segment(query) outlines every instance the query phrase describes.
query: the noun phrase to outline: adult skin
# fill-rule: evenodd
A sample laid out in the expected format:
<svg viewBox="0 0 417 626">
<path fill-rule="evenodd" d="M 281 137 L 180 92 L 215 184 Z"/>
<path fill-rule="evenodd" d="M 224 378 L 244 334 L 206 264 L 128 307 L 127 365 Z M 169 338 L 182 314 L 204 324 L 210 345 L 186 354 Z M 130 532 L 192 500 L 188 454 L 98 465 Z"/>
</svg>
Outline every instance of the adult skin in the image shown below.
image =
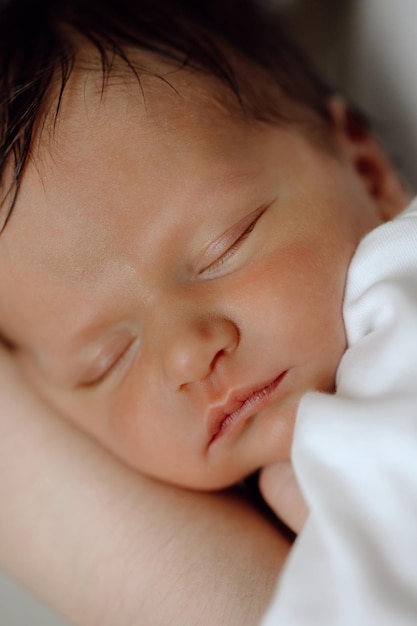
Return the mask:
<svg viewBox="0 0 417 626">
<path fill-rule="evenodd" d="M 180 490 L 148 480 L 126 468 L 102 449 L 55 415 L 25 386 L 9 355 L 1 349 L 2 411 L 0 415 L 0 527 L 0 563 L 72 622 L 80 626 L 126 626 L 134 624 L 150 626 L 190 626 L 200 624 L 248 626 L 258 623 L 271 595 L 276 578 L 289 550 L 289 543 L 253 507 L 230 494 L 201 494 Z"/>
</svg>

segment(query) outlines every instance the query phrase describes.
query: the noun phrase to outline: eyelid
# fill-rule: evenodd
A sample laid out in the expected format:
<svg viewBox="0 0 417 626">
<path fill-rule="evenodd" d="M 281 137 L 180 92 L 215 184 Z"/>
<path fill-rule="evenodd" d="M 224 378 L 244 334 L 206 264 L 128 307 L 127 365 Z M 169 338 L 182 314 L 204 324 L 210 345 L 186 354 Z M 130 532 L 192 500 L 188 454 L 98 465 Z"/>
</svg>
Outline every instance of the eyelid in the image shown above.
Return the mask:
<svg viewBox="0 0 417 626">
<path fill-rule="evenodd" d="M 216 269 L 220 266 L 236 251 L 239 246 L 254 229 L 258 221 L 272 203 L 268 203 L 267 205 L 263 205 L 247 216 L 229 229 L 218 239 L 205 250 L 200 260 L 200 267 L 197 273 L 203 274 Z"/>
<path fill-rule="evenodd" d="M 85 374 L 79 384 L 80 387 L 87 388 L 96 387 L 125 366 L 126 362 L 133 356 L 133 350 L 138 344 L 135 337 L 133 337 L 125 344 L 121 345 L 118 350 L 105 352 L 100 355 Z"/>
</svg>

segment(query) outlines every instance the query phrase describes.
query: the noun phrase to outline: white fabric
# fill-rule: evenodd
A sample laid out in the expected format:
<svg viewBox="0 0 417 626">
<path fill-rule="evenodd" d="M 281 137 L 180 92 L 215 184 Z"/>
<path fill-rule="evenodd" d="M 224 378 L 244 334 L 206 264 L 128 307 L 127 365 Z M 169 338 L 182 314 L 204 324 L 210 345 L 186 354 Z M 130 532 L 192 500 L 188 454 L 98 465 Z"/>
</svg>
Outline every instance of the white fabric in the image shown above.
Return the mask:
<svg viewBox="0 0 417 626">
<path fill-rule="evenodd" d="M 349 269 L 344 308 L 344 316 L 349 346 L 338 369 L 336 395 L 309 392 L 300 402 L 292 451 L 294 467 L 310 510 L 310 516 L 296 542 L 278 585 L 275 596 L 262 626 L 416 626 L 417 622 L 417 200 L 401 216 L 371 232 L 361 243 Z"/>
</svg>

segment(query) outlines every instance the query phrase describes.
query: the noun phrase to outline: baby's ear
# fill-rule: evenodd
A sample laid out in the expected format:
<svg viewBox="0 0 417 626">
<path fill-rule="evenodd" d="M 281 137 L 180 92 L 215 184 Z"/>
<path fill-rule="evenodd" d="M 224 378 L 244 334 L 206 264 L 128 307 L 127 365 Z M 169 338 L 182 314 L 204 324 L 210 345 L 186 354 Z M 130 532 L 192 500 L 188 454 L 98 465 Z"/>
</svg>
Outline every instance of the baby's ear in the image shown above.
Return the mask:
<svg viewBox="0 0 417 626">
<path fill-rule="evenodd" d="M 329 99 L 328 105 L 331 116 L 334 137 L 338 148 L 344 157 L 348 159 L 357 174 L 361 179 L 368 193 L 378 205 L 381 218 L 385 220 L 391 219 L 408 205 L 411 195 L 403 179 L 390 161 L 382 147 L 370 129 L 365 120 L 340 97 L 335 96 Z"/>
</svg>

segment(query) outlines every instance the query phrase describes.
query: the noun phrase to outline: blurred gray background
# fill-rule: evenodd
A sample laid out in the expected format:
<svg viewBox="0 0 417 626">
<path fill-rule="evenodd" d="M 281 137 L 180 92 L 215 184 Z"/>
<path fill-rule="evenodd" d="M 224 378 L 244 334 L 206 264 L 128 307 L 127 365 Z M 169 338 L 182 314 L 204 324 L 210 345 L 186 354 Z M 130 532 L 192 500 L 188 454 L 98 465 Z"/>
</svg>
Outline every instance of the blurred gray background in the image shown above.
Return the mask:
<svg viewBox="0 0 417 626">
<path fill-rule="evenodd" d="M 295 37 L 333 85 L 337 86 L 367 113 L 377 132 L 394 161 L 412 184 L 417 185 L 417 3 L 413 0 L 314 0 L 268 0 L 277 6 L 284 8 Z"/>
<path fill-rule="evenodd" d="M 305 47 L 331 82 L 337 85 L 364 109 L 374 122 L 376 128 L 392 156 L 411 182 L 417 184 L 417 55 L 416 51 L 417 29 L 417 3 L 413 0 L 309 0 L 261 0 L 271 2 L 286 12 L 290 25 L 301 45 Z M 64 626 L 68 623 L 56 616 L 29 594 L 9 579 L 5 573 L 0 572 L 0 626 Z"/>
</svg>

